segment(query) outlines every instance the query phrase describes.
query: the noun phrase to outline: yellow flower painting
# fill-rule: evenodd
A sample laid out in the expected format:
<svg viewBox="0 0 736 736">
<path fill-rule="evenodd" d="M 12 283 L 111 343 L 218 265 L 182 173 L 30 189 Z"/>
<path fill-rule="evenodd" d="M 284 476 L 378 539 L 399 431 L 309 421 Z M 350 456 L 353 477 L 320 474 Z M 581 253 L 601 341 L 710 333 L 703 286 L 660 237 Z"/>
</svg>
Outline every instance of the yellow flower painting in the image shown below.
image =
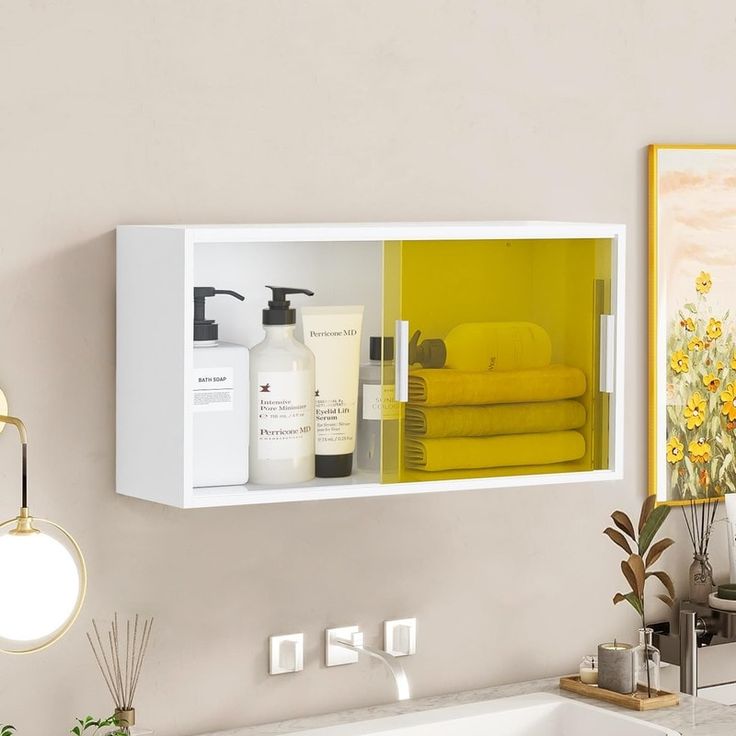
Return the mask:
<svg viewBox="0 0 736 736">
<path fill-rule="evenodd" d="M 702 270 L 696 279 L 696 291 L 701 294 L 707 294 L 711 289 L 712 285 L 711 274 Z"/>
<path fill-rule="evenodd" d="M 706 401 L 699 392 L 695 392 L 688 400 L 683 412 L 686 422 L 687 429 L 692 429 L 700 427 L 704 422 L 706 410 Z"/>
<path fill-rule="evenodd" d="M 736 418 L 736 388 L 734 383 L 729 383 L 721 395 L 722 407 L 722 414 L 726 416 L 729 421 L 733 422 Z"/>
<path fill-rule="evenodd" d="M 708 336 L 711 340 L 715 340 L 722 335 L 722 322 L 711 317 L 708 324 L 706 328 L 706 332 Z"/>
<path fill-rule="evenodd" d="M 675 463 L 680 462 L 683 458 L 684 445 L 674 436 L 667 441 L 667 461 L 670 463 Z"/>
<path fill-rule="evenodd" d="M 703 382 L 705 386 L 709 392 L 713 393 L 717 391 L 720 385 L 720 381 L 714 373 L 708 373 L 703 378 Z"/>
<path fill-rule="evenodd" d="M 688 446 L 689 459 L 694 463 L 707 463 L 711 458 L 711 445 L 703 438 L 701 437 L 696 440 L 691 441 Z"/>
<path fill-rule="evenodd" d="M 650 470 L 658 501 L 697 499 L 736 491 L 736 146 L 650 146 L 650 203 L 654 214 L 650 234 L 650 295 L 652 376 L 654 390 L 650 394 Z"/>
<path fill-rule="evenodd" d="M 672 355 L 671 362 L 671 366 L 672 370 L 679 374 L 688 370 L 689 358 L 686 354 L 681 351 L 677 351 Z"/>
<path fill-rule="evenodd" d="M 715 487 L 736 492 L 735 458 L 736 452 L 736 347 L 734 343 L 734 328 L 730 321 L 730 310 L 714 313 L 710 300 L 717 286 L 709 272 L 702 270 L 695 278 L 695 289 L 678 311 L 677 331 L 673 319 L 668 340 L 670 377 L 667 384 L 667 416 L 665 456 L 670 492 L 679 497 L 701 497 L 716 493 Z"/>
</svg>

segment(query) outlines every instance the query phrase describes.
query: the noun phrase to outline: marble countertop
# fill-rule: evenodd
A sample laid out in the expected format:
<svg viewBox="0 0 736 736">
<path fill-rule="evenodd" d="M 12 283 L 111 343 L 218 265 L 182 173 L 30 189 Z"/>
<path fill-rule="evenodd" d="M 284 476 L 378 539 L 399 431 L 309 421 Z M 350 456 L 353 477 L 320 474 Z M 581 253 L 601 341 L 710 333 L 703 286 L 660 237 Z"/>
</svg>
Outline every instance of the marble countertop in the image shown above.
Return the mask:
<svg viewBox="0 0 736 736">
<path fill-rule="evenodd" d="M 539 692 L 552 693 L 575 700 L 579 700 L 610 710 L 623 712 L 630 716 L 676 730 L 685 736 L 734 736 L 736 732 L 736 707 L 730 707 L 700 698 L 680 695 L 680 706 L 647 712 L 624 710 L 616 706 L 560 690 L 558 677 L 482 689 L 422 698 L 409 701 L 392 703 L 316 716 L 205 734 L 199 736 L 281 736 L 309 729 L 324 727 L 458 705 Z"/>
</svg>

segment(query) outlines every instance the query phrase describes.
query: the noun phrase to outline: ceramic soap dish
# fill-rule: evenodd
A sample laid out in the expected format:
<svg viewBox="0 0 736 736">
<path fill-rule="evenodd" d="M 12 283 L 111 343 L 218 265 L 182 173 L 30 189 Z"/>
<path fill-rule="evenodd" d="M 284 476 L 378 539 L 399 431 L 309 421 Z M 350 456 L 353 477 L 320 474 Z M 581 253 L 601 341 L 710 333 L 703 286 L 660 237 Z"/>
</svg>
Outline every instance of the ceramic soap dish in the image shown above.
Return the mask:
<svg viewBox="0 0 736 736">
<path fill-rule="evenodd" d="M 712 593 L 709 595 L 708 602 L 709 606 L 713 609 L 728 612 L 736 612 L 736 600 L 733 600 L 719 597 L 718 593 Z"/>
</svg>

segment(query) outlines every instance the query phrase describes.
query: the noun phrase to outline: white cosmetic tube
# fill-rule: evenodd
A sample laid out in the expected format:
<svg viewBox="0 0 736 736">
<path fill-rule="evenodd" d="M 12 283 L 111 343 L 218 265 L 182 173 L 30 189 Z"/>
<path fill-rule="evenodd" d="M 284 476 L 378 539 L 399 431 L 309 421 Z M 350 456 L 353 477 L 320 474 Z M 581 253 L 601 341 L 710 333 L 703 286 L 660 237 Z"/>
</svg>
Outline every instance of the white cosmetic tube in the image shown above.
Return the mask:
<svg viewBox="0 0 736 736">
<path fill-rule="evenodd" d="M 356 439 L 358 387 L 360 356 L 361 332 L 364 306 L 303 307 L 301 311 L 304 341 L 315 357 L 315 464 L 317 477 L 348 477 L 352 471 L 352 460 Z"/>
</svg>

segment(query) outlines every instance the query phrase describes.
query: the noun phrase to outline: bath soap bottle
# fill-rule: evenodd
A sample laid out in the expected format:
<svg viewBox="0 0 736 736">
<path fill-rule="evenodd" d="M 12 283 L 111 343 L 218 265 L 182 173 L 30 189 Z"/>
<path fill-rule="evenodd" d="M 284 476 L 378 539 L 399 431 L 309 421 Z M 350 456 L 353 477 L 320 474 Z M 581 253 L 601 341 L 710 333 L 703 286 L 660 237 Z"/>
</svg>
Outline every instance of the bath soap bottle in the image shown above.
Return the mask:
<svg viewBox="0 0 736 736">
<path fill-rule="evenodd" d="M 409 364 L 419 363 L 425 368 L 447 368 L 465 371 L 493 371 L 520 370 L 544 367 L 550 364 L 552 353 L 551 340 L 545 329 L 532 322 L 469 322 L 458 325 L 450 330 L 444 339 L 426 339 L 419 343 L 421 334 L 419 330 L 414 333 L 409 344 Z"/>
<path fill-rule="evenodd" d="M 288 294 L 305 294 L 312 297 L 313 292 L 308 289 L 267 286 L 273 293 L 267 309 L 263 309 L 264 340 L 252 348 L 250 365 L 251 407 L 250 481 L 254 483 L 269 484 L 289 484 L 307 481 L 315 478 L 315 418 L 314 403 L 315 381 L 315 363 L 313 353 L 295 337 L 296 313 L 286 298 Z"/>
<path fill-rule="evenodd" d="M 369 343 L 369 356 L 370 362 L 361 366 L 359 379 L 357 446 L 357 465 L 359 469 L 376 472 L 381 471 L 382 419 L 385 444 L 392 447 L 397 446 L 398 432 L 399 406 L 395 400 L 393 383 L 387 384 L 382 381 L 384 373 L 393 377 L 393 369 L 384 372 L 384 367 L 393 367 L 394 353 L 394 342 L 392 337 L 371 336 Z"/>
<path fill-rule="evenodd" d="M 244 297 L 233 291 L 216 289 L 212 287 L 194 287 L 193 366 L 192 408 L 193 414 L 193 486 L 198 487 L 246 484 L 248 477 L 248 451 L 249 357 L 247 348 L 242 345 L 219 341 L 217 321 L 205 318 L 205 299 L 219 295 L 228 295 L 243 301 Z"/>
</svg>

